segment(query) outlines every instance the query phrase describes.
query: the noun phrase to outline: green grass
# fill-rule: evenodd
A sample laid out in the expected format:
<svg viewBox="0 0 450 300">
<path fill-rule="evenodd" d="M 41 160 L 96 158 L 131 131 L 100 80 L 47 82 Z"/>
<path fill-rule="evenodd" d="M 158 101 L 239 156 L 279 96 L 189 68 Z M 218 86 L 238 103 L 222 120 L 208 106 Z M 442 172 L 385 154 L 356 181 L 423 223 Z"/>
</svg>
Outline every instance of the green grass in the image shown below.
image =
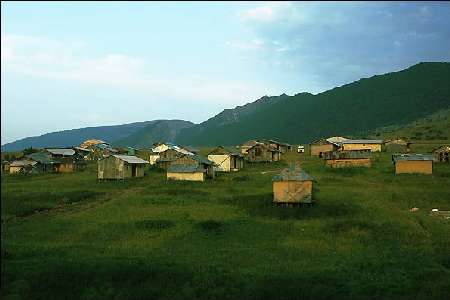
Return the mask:
<svg viewBox="0 0 450 300">
<path fill-rule="evenodd" d="M 325 167 L 322 160 L 303 154 L 291 153 L 280 163 L 247 165 L 241 172 L 220 175 L 206 182 L 167 182 L 163 171 L 149 170 L 145 179 L 97 182 L 94 164 L 81 173 L 22 176 L 3 176 L 1 196 L 2 230 L 2 299 L 413 299 L 450 299 L 450 221 L 427 215 L 432 208 L 450 209 L 450 166 L 436 163 L 433 175 L 393 175 L 393 168 L 389 154 L 383 153 L 375 155 L 372 169 L 331 170 Z M 315 178 L 314 199 L 318 202 L 312 207 L 287 208 L 272 206 L 271 178 L 292 160 L 300 160 L 303 168 Z M 420 207 L 416 214 L 408 211 L 412 207 Z"/>
</svg>

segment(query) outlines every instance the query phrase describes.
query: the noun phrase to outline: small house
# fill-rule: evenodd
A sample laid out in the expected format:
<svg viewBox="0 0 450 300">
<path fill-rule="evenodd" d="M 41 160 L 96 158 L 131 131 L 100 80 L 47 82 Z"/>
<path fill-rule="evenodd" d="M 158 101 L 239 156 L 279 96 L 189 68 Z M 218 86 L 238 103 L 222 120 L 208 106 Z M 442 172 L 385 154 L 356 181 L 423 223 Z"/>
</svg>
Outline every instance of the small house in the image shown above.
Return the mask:
<svg viewBox="0 0 450 300">
<path fill-rule="evenodd" d="M 186 154 L 182 156 L 175 159 L 170 163 L 169 167 L 172 165 L 189 165 L 198 166 L 205 170 L 205 172 L 206 176 L 210 178 L 215 178 L 214 163 L 207 158 L 203 156 L 199 155 L 188 155 Z"/>
<path fill-rule="evenodd" d="M 242 154 L 232 149 L 226 148 L 222 146 L 218 146 L 218 147 L 211 151 L 208 155 L 208 159 L 215 163 L 214 169 L 215 171 L 224 172 L 237 171 L 243 168 L 244 162 L 244 158 Z"/>
<path fill-rule="evenodd" d="M 284 170 L 278 175 L 274 176 L 272 180 L 273 184 L 273 202 L 280 204 L 312 204 L 313 200 L 312 197 L 313 187 L 313 183 L 314 179 L 304 171 L 298 168 L 289 168 Z"/>
<path fill-rule="evenodd" d="M 165 151 L 157 152 L 159 156 L 156 161 L 157 168 L 158 167 L 167 170 L 167 169 L 174 160 L 178 158 L 186 155 L 190 156 L 194 156 L 194 154 L 190 152 L 175 145 L 173 145 L 169 144 Z M 155 151 L 155 149 L 152 150 Z"/>
<path fill-rule="evenodd" d="M 252 147 L 258 144 L 262 144 L 261 143 L 255 140 L 250 140 L 242 144 L 240 148 L 241 148 L 241 153 L 243 154 L 247 154 L 247 151 Z"/>
<path fill-rule="evenodd" d="M 38 162 L 30 160 L 24 159 L 22 160 L 17 160 L 13 161 L 10 165 L 9 172 L 10 174 L 21 173 L 28 173 L 32 172 L 33 168 L 37 163 Z"/>
<path fill-rule="evenodd" d="M 281 158 L 281 151 L 265 144 L 256 144 L 252 147 L 248 149 L 247 154 L 247 160 L 250 162 L 275 162 L 280 160 Z"/>
<path fill-rule="evenodd" d="M 278 150 L 282 153 L 291 152 L 292 150 L 292 145 L 290 144 L 277 141 L 273 140 L 268 140 L 264 142 L 266 143 L 273 148 L 277 149 Z"/>
<path fill-rule="evenodd" d="M 143 177 L 144 175 L 145 166 L 148 164 L 148 161 L 142 159 L 135 156 L 121 155 L 112 155 L 103 158 L 98 161 L 98 179 L 124 179 L 138 177 Z"/>
<path fill-rule="evenodd" d="M 310 152 L 311 156 L 317 156 L 321 158 L 323 154 L 323 153 L 328 152 L 336 151 L 341 147 L 341 143 L 346 140 L 348 139 L 344 137 L 331 137 L 326 139 L 321 139 L 311 143 L 310 146 Z"/>
<path fill-rule="evenodd" d="M 343 151 L 350 150 L 364 150 L 368 149 L 372 152 L 381 152 L 382 150 L 383 140 L 345 140 L 340 143 L 341 145 L 341 150 L 345 150 Z"/>
<path fill-rule="evenodd" d="M 433 162 L 434 158 L 433 155 L 421 154 L 393 154 L 392 158 L 394 165 L 395 170 L 395 174 L 409 173 L 432 174 L 433 170 Z"/>
<path fill-rule="evenodd" d="M 34 165 L 35 170 L 40 173 L 53 172 L 55 171 L 55 166 L 59 164 L 59 162 L 52 159 L 50 155 L 48 153 L 42 152 L 36 152 L 25 156 L 27 159 L 38 163 Z"/>
<path fill-rule="evenodd" d="M 386 152 L 397 153 L 408 153 L 410 152 L 410 148 L 411 142 L 408 142 L 402 139 L 395 139 L 391 140 L 388 140 L 384 142 L 384 147 Z"/>
<path fill-rule="evenodd" d="M 444 145 L 434 150 L 433 153 L 435 156 L 435 160 L 438 162 L 443 162 L 450 163 L 450 145 Z"/>
<path fill-rule="evenodd" d="M 368 149 L 364 150 L 357 150 L 337 151 L 327 152 L 323 153 L 323 157 L 326 162 L 326 166 L 333 168 L 361 167 L 371 167 L 371 151 Z"/>
<path fill-rule="evenodd" d="M 201 181 L 201 182 L 205 181 L 206 175 L 207 170 L 200 165 L 195 165 L 175 164 L 171 164 L 167 170 L 167 180 L 178 180 L 197 181 Z"/>
<path fill-rule="evenodd" d="M 51 154 L 51 159 L 57 160 L 55 161 L 59 162 L 54 164 L 55 172 L 60 173 L 70 173 L 75 171 L 76 169 L 76 165 L 77 161 L 79 158 L 76 154 L 75 150 L 73 149 L 53 148 L 51 149 L 46 149 L 47 152 Z"/>
</svg>

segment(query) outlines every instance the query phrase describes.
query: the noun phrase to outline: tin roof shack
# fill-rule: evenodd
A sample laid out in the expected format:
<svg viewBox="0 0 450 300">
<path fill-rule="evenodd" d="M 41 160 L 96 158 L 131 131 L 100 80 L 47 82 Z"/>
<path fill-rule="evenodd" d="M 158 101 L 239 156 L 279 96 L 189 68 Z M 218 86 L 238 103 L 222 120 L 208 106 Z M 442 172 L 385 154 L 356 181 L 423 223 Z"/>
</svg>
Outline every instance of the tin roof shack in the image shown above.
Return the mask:
<svg viewBox="0 0 450 300">
<path fill-rule="evenodd" d="M 324 152 L 323 156 L 326 161 L 326 166 L 333 168 L 361 167 L 371 167 L 371 151 L 368 149 L 364 150 L 355 150 Z"/>
<path fill-rule="evenodd" d="M 274 176 L 272 180 L 273 184 L 273 202 L 280 204 L 312 204 L 313 202 L 312 196 L 313 188 L 313 183 L 314 179 L 304 171 L 298 168 L 289 168 L 284 170 L 278 175 Z"/>
<path fill-rule="evenodd" d="M 381 152 L 382 150 L 383 140 L 345 140 L 340 143 L 341 145 L 341 150 L 363 150 L 370 149 L 372 153 L 373 152 Z"/>
<path fill-rule="evenodd" d="M 33 161 L 38 162 L 34 166 L 35 171 L 40 173 L 53 172 L 55 171 L 55 167 L 59 162 L 52 159 L 50 155 L 50 154 L 42 152 L 38 152 L 27 155 L 26 154 L 26 158 Z"/>
<path fill-rule="evenodd" d="M 227 148 L 222 146 L 219 146 L 214 149 L 208 154 L 208 159 L 215 163 L 214 169 L 215 171 L 224 172 L 237 171 L 243 168 L 244 164 L 244 158 L 242 154 L 232 149 Z"/>
<path fill-rule="evenodd" d="M 98 179 L 124 179 L 136 177 L 143 177 L 146 164 L 149 162 L 135 156 L 121 155 L 111 155 L 103 158 L 98 161 Z"/>
<path fill-rule="evenodd" d="M 321 139 L 313 142 L 310 145 L 310 152 L 311 156 L 317 156 L 321 158 L 323 155 L 323 153 L 328 152 L 335 151 L 340 147 L 335 143 L 330 142 L 325 139 Z"/>
<path fill-rule="evenodd" d="M 15 174 L 19 173 L 26 174 L 31 173 L 33 172 L 33 168 L 37 163 L 36 161 L 26 160 L 15 160 L 10 164 L 9 173 L 11 174 Z"/>
<path fill-rule="evenodd" d="M 60 173 L 69 173 L 73 172 L 77 170 L 77 165 L 78 161 L 82 159 L 82 157 L 76 154 L 74 149 L 52 148 L 54 149 L 46 149 L 47 152 L 50 153 L 52 160 L 56 161 L 53 163 L 55 172 Z M 80 169 L 85 165 L 80 163 Z"/>
<path fill-rule="evenodd" d="M 182 165 L 199 166 L 204 169 L 206 170 L 206 176 L 210 178 L 215 178 L 214 163 L 207 158 L 203 156 L 199 155 L 184 155 L 182 156 L 177 158 L 171 162 L 171 165 Z"/>
<path fill-rule="evenodd" d="M 263 144 L 256 144 L 247 151 L 248 157 L 247 155 L 247 160 L 250 162 L 275 162 L 280 160 L 281 158 L 281 154 L 280 150 L 275 149 L 267 145 Z"/>
<path fill-rule="evenodd" d="M 386 152 L 397 153 L 408 153 L 410 152 L 410 148 L 411 142 L 408 142 L 402 139 L 396 139 L 392 140 L 388 140 L 384 142 L 384 148 Z"/>
<path fill-rule="evenodd" d="M 240 148 L 241 148 L 241 153 L 243 154 L 247 154 L 247 151 L 254 146 L 258 144 L 262 144 L 261 143 L 255 140 L 250 140 L 242 144 Z"/>
<path fill-rule="evenodd" d="M 156 166 L 163 169 L 167 170 L 167 169 L 174 160 L 185 155 L 194 156 L 194 154 L 190 152 L 175 145 L 170 145 L 170 143 L 168 147 L 166 150 L 159 152 L 159 157 L 156 161 Z M 154 147 L 153 152 L 155 149 Z"/>
<path fill-rule="evenodd" d="M 434 150 L 433 153 L 437 162 L 443 162 L 450 163 L 450 145 L 444 145 Z"/>
<path fill-rule="evenodd" d="M 278 150 L 282 153 L 284 153 L 292 151 L 292 145 L 285 143 L 273 140 L 268 140 L 263 142 L 274 148 Z"/>
<path fill-rule="evenodd" d="M 433 162 L 434 158 L 433 155 L 419 154 L 394 154 L 392 157 L 395 169 L 395 174 L 409 173 L 432 174 L 433 170 Z"/>
<path fill-rule="evenodd" d="M 167 172 L 167 180 L 180 180 L 195 181 L 199 181 L 204 182 L 206 177 L 207 170 L 202 167 L 203 166 L 197 165 L 172 164 L 168 167 Z"/>
</svg>

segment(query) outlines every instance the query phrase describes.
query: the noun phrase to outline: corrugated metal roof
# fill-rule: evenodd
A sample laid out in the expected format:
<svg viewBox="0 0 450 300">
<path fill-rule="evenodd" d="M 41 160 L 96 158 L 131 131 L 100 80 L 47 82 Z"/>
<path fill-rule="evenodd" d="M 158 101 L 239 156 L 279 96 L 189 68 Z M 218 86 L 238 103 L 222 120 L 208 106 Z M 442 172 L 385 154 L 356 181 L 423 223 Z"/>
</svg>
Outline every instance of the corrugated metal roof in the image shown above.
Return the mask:
<svg viewBox="0 0 450 300">
<path fill-rule="evenodd" d="M 92 150 L 90 149 L 79 147 L 74 147 L 74 149 L 85 152 L 92 152 Z"/>
<path fill-rule="evenodd" d="M 285 168 L 281 173 L 277 175 L 272 178 L 272 181 L 312 181 L 315 179 L 301 169 L 295 169 Z"/>
<path fill-rule="evenodd" d="M 207 171 L 200 166 L 198 165 L 176 164 L 173 164 L 168 167 L 167 172 L 174 173 L 189 173 L 200 172 L 204 172 Z"/>
<path fill-rule="evenodd" d="M 119 158 L 119 159 L 131 164 L 148 164 L 149 162 L 140 158 L 135 156 L 125 155 L 113 155 L 114 157 Z"/>
<path fill-rule="evenodd" d="M 45 149 L 52 154 L 56 155 L 71 156 L 75 154 L 75 151 L 72 149 L 54 148 L 50 149 Z"/>
<path fill-rule="evenodd" d="M 434 160 L 434 156 L 429 154 L 396 154 L 392 155 L 393 162 L 400 161 L 432 161 Z"/>
<path fill-rule="evenodd" d="M 193 155 L 192 158 L 198 162 L 205 164 L 211 165 L 214 163 L 211 161 L 207 158 L 201 155 Z"/>
<path fill-rule="evenodd" d="M 27 155 L 26 156 L 26 157 L 34 161 L 38 162 L 42 164 L 50 164 L 54 163 L 54 162 L 48 154 L 41 152 L 36 152 L 38 153 L 34 153 Z"/>
<path fill-rule="evenodd" d="M 325 152 L 322 154 L 324 159 L 328 160 L 333 159 L 355 159 L 370 158 L 371 156 L 371 151 L 368 149 L 364 150 L 353 150 L 339 151 Z"/>
<path fill-rule="evenodd" d="M 12 167 L 19 167 L 28 166 L 32 166 L 38 163 L 36 161 L 24 160 L 15 160 L 17 161 L 13 161 L 10 165 Z"/>
<path fill-rule="evenodd" d="M 383 144 L 383 140 L 367 140 L 359 139 L 357 140 L 347 140 L 340 142 L 343 144 Z"/>
</svg>

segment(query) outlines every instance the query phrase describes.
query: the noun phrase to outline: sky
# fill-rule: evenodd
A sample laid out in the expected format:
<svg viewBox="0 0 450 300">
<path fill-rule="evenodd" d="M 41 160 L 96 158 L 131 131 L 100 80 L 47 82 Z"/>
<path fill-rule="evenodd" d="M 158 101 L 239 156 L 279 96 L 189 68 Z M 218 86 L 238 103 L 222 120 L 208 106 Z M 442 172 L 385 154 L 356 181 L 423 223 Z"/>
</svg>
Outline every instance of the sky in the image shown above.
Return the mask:
<svg viewBox="0 0 450 300">
<path fill-rule="evenodd" d="M 111 125 L 158 119 L 181 119 L 199 123 L 228 108 L 254 101 L 265 95 L 295 94 L 302 92 L 318 93 L 365 77 L 400 70 L 423 61 L 450 61 L 450 2 L 175 2 L 15 2 L 1 1 L 1 144 L 54 131 L 92 126 Z"/>
</svg>

